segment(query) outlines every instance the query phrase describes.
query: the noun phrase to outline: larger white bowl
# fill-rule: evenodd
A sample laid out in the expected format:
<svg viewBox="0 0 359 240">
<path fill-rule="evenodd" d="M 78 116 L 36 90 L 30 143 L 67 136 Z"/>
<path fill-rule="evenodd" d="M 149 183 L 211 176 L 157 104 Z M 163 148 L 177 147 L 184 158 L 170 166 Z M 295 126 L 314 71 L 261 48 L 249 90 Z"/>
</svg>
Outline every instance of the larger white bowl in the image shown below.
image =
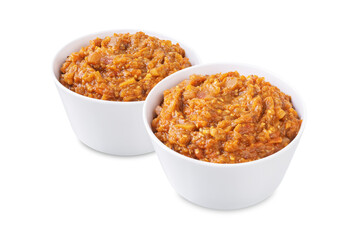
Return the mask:
<svg viewBox="0 0 359 240">
<path fill-rule="evenodd" d="M 130 102 L 120 102 L 100 100 L 83 96 L 72 91 L 63 86 L 59 81 L 61 66 L 72 52 L 79 51 L 81 47 L 89 45 L 89 41 L 98 37 L 103 38 L 106 36 L 111 36 L 115 33 L 135 33 L 142 30 L 126 29 L 114 30 L 91 34 L 80 38 L 71 42 L 61 49 L 54 58 L 53 65 L 54 81 L 62 100 L 73 130 L 81 142 L 98 151 L 115 155 L 135 155 L 147 153 L 153 151 L 153 147 L 147 134 L 142 119 L 142 112 L 144 101 Z M 192 65 L 198 64 L 199 60 L 192 50 L 180 43 Z M 178 42 L 170 37 L 147 31 L 142 31 L 149 35 L 157 37 L 161 39 L 170 40 L 174 43 Z"/>
<path fill-rule="evenodd" d="M 240 209 L 258 203 L 269 197 L 276 189 L 284 176 L 298 144 L 304 129 L 306 118 L 305 108 L 302 100 L 296 92 L 284 82 L 272 74 L 257 67 L 243 64 L 207 64 L 203 65 L 198 65 L 181 71 L 169 76 L 152 89 L 145 102 L 143 116 L 146 129 L 151 139 L 164 171 L 173 188 L 182 196 L 186 199 L 201 206 L 214 209 Z M 254 74 L 260 76 L 264 76 L 267 81 L 276 86 L 282 91 L 292 96 L 292 102 L 299 115 L 303 121 L 299 133 L 291 143 L 281 150 L 274 154 L 262 159 L 246 163 L 230 164 L 221 164 L 205 162 L 187 157 L 172 150 L 163 144 L 153 133 L 151 127 L 151 122 L 154 116 L 155 107 L 162 103 L 164 90 L 171 88 L 186 79 L 192 74 L 212 74 L 227 72 L 237 70 L 240 74 L 247 75 Z"/>
</svg>

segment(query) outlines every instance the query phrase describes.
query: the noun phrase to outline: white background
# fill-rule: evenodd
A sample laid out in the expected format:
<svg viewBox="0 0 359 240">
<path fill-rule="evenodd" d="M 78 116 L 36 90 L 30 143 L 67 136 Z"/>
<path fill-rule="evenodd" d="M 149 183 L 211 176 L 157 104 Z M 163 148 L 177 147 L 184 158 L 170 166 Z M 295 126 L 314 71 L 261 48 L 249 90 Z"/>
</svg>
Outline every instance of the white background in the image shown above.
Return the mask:
<svg viewBox="0 0 359 240">
<path fill-rule="evenodd" d="M 176 239 L 359 239 L 359 206 L 358 108 L 359 54 L 359 9 L 355 1 L 194 1 L 91 1 L 81 2 L 64 1 L 5 1 L 1 3 L 0 74 L 0 239 Z M 192 47 L 201 58 L 203 63 L 226 61 L 242 62 L 262 66 L 280 75 L 303 95 L 308 109 L 308 123 L 296 153 L 282 183 L 272 197 L 253 207 L 235 211 L 214 211 L 195 206 L 178 196 L 170 186 L 154 153 L 137 157 L 115 157 L 95 152 L 78 141 L 71 128 L 53 81 L 51 62 L 54 55 L 64 44 L 85 34 L 105 30 L 122 28 L 147 29 L 170 36 Z"/>
</svg>

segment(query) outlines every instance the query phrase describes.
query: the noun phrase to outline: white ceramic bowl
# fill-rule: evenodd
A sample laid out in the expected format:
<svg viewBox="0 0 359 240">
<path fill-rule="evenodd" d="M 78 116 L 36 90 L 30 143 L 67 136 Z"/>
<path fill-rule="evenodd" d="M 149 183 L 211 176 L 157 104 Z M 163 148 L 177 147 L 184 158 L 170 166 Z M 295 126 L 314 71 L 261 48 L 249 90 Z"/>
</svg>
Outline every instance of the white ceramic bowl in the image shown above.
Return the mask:
<svg viewBox="0 0 359 240">
<path fill-rule="evenodd" d="M 296 92 L 284 82 L 272 74 L 257 67 L 243 64 L 206 64 L 204 65 L 198 65 L 181 71 L 169 76 L 152 89 L 145 102 L 143 115 L 146 129 L 151 139 L 161 164 L 168 179 L 175 190 L 186 199 L 201 206 L 214 209 L 237 209 L 244 208 L 262 201 L 267 198 L 273 193 L 280 183 L 289 165 L 304 129 L 306 118 L 305 108 L 302 100 Z M 283 149 L 274 154 L 262 159 L 246 163 L 230 164 L 223 164 L 211 163 L 193 159 L 180 154 L 165 146 L 153 133 L 151 127 L 151 122 L 154 116 L 155 107 L 161 103 L 163 99 L 163 91 L 171 88 L 186 79 L 192 74 L 211 74 L 227 72 L 237 70 L 240 74 L 247 75 L 254 74 L 260 76 L 264 76 L 267 81 L 280 88 L 280 90 L 292 96 L 292 102 L 299 115 L 303 121 L 299 133 L 292 142 Z"/>
<path fill-rule="evenodd" d="M 96 33 L 85 36 L 73 41 L 61 49 L 55 57 L 53 64 L 54 81 L 59 92 L 72 127 L 79 140 L 90 147 L 98 151 L 115 155 L 137 155 L 152 152 L 153 148 L 144 126 L 142 119 L 142 112 L 144 101 L 130 102 L 119 102 L 100 100 L 83 96 L 72 91 L 63 86 L 59 81 L 60 69 L 66 59 L 72 52 L 79 51 L 81 47 L 88 45 L 90 40 L 100 37 L 111 36 L 115 33 L 134 33 L 142 30 L 125 29 L 120 30 L 115 30 Z M 180 43 L 181 47 L 186 51 L 186 57 L 188 57 L 193 66 L 198 64 L 198 59 L 192 50 Z M 147 31 L 142 31 L 151 36 L 155 36 L 161 39 L 170 40 L 174 43 L 178 43 L 174 39 L 155 33 Z"/>
</svg>

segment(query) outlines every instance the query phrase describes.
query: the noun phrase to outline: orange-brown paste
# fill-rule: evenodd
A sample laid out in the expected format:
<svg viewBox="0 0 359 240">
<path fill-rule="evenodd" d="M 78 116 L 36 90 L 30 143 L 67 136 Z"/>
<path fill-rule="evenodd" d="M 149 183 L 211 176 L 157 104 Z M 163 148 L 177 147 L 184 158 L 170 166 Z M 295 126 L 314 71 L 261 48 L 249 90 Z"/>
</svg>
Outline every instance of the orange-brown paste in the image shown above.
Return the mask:
<svg viewBox="0 0 359 240">
<path fill-rule="evenodd" d="M 185 55 L 185 51 L 177 44 L 173 44 L 168 40 L 161 40 L 155 37 L 149 36 L 142 32 L 138 32 L 134 34 L 115 34 L 111 37 L 99 38 L 92 40 L 88 46 L 84 47 L 78 52 L 72 53 L 66 60 L 61 69 L 61 73 L 60 82 L 66 87 L 75 92 L 88 97 L 105 100 L 118 101 L 143 101 L 154 86 L 165 77 L 181 69 L 191 66 L 189 60 Z"/>
<path fill-rule="evenodd" d="M 152 127 L 155 134 L 165 145 L 183 155 L 208 162 L 221 163 L 243 163 L 266 157 L 282 149 L 294 139 L 300 129 L 301 121 L 291 102 L 291 97 L 282 92 L 276 87 L 265 81 L 263 77 L 252 75 L 246 77 L 235 71 L 221 74 L 209 75 L 193 75 L 178 85 L 164 92 L 164 102 L 156 108 L 156 116 L 152 122 Z"/>
</svg>

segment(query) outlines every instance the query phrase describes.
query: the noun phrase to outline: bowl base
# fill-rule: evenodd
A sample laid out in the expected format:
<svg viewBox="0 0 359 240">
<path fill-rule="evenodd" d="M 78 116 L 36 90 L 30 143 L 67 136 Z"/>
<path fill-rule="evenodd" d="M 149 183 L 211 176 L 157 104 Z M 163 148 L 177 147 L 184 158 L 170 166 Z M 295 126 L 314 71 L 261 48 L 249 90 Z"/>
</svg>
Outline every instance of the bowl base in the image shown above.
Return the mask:
<svg viewBox="0 0 359 240">
<path fill-rule="evenodd" d="M 185 197 L 177 193 L 178 196 L 185 201 L 196 206 L 207 209 L 213 210 L 224 211 L 239 210 L 251 207 L 259 204 L 264 202 L 269 199 L 273 196 L 273 193 L 272 193 L 264 198 L 263 198 L 259 200 L 248 204 L 238 205 L 232 205 L 230 206 L 228 205 L 224 207 L 219 206 L 211 204 L 199 203 L 192 201 Z"/>
<path fill-rule="evenodd" d="M 105 150 L 100 148 L 93 147 L 87 144 L 83 141 L 80 139 L 78 139 L 81 144 L 87 148 L 100 153 L 115 156 L 136 156 L 148 154 L 154 152 L 154 149 L 152 148 L 144 149 L 141 151 L 136 150 L 136 149 L 131 151 L 124 149 L 109 150 Z"/>
</svg>

